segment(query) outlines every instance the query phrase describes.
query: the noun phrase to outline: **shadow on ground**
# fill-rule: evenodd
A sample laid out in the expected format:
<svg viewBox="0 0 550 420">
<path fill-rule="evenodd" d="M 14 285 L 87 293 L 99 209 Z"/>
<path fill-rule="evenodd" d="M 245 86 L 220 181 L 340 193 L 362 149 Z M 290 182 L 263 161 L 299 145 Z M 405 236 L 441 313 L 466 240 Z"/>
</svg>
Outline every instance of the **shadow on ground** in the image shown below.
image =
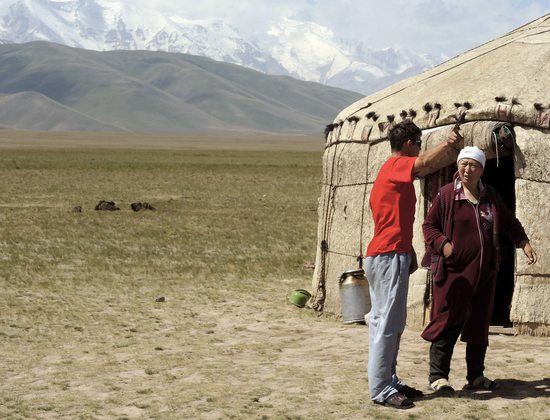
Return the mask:
<svg viewBox="0 0 550 420">
<path fill-rule="evenodd" d="M 496 398 L 502 398 L 512 400 L 520 400 L 530 398 L 546 398 L 550 397 L 550 377 L 538 380 L 528 381 L 513 379 L 495 379 L 501 387 L 495 391 L 488 391 L 482 390 L 478 391 L 464 390 L 458 390 L 453 393 L 435 392 L 425 395 L 423 400 L 427 400 L 443 398 L 466 398 L 484 401 Z"/>
</svg>

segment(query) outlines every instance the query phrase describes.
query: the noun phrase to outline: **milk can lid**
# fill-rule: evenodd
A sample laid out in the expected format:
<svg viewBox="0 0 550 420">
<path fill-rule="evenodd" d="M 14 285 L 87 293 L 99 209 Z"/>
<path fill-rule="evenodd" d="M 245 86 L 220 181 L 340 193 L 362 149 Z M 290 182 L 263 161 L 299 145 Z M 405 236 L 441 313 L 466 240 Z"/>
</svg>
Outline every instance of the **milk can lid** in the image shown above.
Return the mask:
<svg viewBox="0 0 550 420">
<path fill-rule="evenodd" d="M 352 269 L 354 270 L 350 270 L 346 271 L 341 275 L 340 280 L 341 281 L 345 278 L 351 276 L 356 277 L 360 277 L 365 275 L 365 273 L 363 269 Z"/>
</svg>

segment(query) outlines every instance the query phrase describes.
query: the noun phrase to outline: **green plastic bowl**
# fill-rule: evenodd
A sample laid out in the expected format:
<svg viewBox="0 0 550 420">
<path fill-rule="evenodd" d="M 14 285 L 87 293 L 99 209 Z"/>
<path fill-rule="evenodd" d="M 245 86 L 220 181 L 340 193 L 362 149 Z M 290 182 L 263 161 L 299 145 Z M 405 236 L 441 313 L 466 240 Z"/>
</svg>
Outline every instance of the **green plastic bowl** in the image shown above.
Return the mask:
<svg viewBox="0 0 550 420">
<path fill-rule="evenodd" d="M 302 289 L 298 289 L 294 290 L 290 293 L 288 298 L 290 302 L 291 303 L 296 306 L 302 308 L 305 306 L 306 302 L 310 299 L 312 295 L 306 290 Z"/>
</svg>

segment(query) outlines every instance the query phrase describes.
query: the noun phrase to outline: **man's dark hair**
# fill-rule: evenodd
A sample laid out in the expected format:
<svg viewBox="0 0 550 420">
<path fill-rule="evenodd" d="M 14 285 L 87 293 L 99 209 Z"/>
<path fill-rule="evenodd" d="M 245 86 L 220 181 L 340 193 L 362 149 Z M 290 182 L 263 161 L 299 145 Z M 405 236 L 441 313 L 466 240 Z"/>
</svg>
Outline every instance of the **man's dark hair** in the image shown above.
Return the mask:
<svg viewBox="0 0 550 420">
<path fill-rule="evenodd" d="M 390 141 L 391 149 L 395 151 L 400 151 L 404 143 L 408 140 L 413 140 L 421 137 L 422 132 L 418 126 L 411 121 L 402 121 L 391 128 L 388 134 L 388 137 Z"/>
</svg>

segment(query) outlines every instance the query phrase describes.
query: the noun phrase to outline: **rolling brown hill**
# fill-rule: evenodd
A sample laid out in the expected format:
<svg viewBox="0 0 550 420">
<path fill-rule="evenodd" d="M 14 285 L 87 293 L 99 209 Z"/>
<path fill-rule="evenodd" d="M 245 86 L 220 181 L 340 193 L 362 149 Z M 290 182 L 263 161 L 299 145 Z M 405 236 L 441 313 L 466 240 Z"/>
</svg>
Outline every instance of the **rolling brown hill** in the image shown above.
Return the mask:
<svg viewBox="0 0 550 420">
<path fill-rule="evenodd" d="M 0 126 L 19 129 L 52 130 L 157 132 L 210 133 L 238 132 L 253 133 L 320 133 L 327 122 L 332 121 L 338 110 L 361 98 L 361 94 L 282 76 L 270 76 L 238 66 L 186 54 L 142 51 L 117 51 L 101 52 L 72 48 L 48 42 L 33 42 L 24 44 L 0 44 Z"/>
</svg>

